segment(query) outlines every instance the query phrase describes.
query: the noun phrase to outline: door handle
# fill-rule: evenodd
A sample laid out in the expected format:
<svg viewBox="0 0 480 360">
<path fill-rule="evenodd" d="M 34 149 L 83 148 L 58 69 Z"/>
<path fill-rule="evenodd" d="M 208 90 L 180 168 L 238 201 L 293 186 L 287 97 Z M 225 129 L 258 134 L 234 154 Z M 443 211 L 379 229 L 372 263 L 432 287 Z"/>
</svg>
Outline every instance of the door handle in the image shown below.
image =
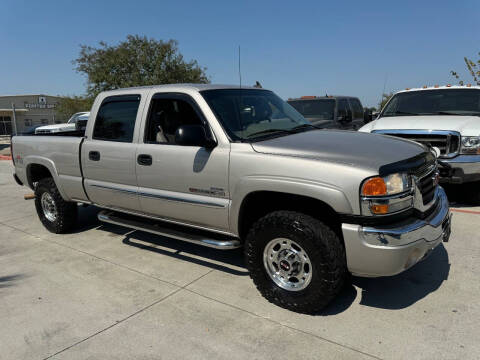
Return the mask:
<svg viewBox="0 0 480 360">
<path fill-rule="evenodd" d="M 152 156 L 147 154 L 140 154 L 139 156 L 138 154 L 137 161 L 139 165 L 149 166 L 152 165 Z"/>
<path fill-rule="evenodd" d="M 89 154 L 89 159 L 93 161 L 99 161 L 100 159 L 100 153 L 97 151 L 90 151 Z"/>
</svg>

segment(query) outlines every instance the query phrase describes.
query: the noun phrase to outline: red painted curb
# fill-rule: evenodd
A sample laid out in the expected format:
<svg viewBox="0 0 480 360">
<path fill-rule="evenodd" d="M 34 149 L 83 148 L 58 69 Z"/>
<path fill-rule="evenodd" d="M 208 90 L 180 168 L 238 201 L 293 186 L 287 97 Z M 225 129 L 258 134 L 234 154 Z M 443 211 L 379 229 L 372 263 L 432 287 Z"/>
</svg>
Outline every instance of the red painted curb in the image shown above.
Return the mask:
<svg viewBox="0 0 480 360">
<path fill-rule="evenodd" d="M 480 215 L 480 211 L 468 210 L 458 209 L 450 208 L 450 211 L 454 212 L 467 213 L 472 214 L 476 214 Z"/>
</svg>

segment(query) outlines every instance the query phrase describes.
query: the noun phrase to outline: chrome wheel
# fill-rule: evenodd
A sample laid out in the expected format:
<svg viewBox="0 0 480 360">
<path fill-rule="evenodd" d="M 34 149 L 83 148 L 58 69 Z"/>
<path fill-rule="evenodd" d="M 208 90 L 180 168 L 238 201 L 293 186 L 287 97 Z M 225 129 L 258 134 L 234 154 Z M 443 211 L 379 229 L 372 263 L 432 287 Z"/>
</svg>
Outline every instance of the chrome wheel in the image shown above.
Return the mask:
<svg viewBox="0 0 480 360">
<path fill-rule="evenodd" d="M 312 275 L 312 269 L 311 262 L 306 252 L 295 242 L 289 239 L 283 238 L 277 238 L 270 241 L 265 247 L 263 255 L 263 260 L 265 269 L 270 277 L 277 285 L 283 289 L 291 291 L 297 291 L 305 289 L 311 281 Z"/>
<path fill-rule="evenodd" d="M 56 221 L 57 217 L 57 209 L 54 201 L 52 197 L 48 192 L 44 192 L 41 196 L 41 201 L 42 209 L 46 219 L 52 222 Z"/>
</svg>

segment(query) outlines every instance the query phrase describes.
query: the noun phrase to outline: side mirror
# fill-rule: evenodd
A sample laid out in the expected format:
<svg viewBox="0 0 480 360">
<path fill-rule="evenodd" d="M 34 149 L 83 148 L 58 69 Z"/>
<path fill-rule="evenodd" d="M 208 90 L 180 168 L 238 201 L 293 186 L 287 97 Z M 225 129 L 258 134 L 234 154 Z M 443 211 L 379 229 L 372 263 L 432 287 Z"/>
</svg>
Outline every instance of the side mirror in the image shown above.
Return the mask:
<svg viewBox="0 0 480 360">
<path fill-rule="evenodd" d="M 78 119 L 75 124 L 75 129 L 78 131 L 85 131 L 86 129 L 87 124 L 88 120 L 87 119 L 83 120 Z"/>
<path fill-rule="evenodd" d="M 347 112 L 342 112 L 337 115 L 337 121 L 343 124 L 344 124 L 348 123 L 352 121 L 352 115 Z"/>
<path fill-rule="evenodd" d="M 179 127 L 178 127 L 175 133 L 175 143 L 179 145 L 190 146 L 196 146 L 203 147 L 209 149 L 216 147 L 216 142 L 212 139 L 208 137 L 206 132 L 204 126 L 198 125 L 184 125 Z"/>
<path fill-rule="evenodd" d="M 364 123 L 366 124 L 372 121 L 373 117 L 372 118 L 372 113 L 369 109 L 365 109 L 364 112 Z"/>
</svg>

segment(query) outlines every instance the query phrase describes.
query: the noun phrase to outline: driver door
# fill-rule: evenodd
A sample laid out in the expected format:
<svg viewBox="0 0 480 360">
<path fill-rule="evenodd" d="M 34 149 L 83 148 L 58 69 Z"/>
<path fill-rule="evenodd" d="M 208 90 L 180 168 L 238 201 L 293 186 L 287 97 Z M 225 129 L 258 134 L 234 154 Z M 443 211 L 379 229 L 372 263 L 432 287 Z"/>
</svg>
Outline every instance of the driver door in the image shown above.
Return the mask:
<svg viewBox="0 0 480 360">
<path fill-rule="evenodd" d="M 157 93 L 152 96 L 148 116 L 139 140 L 136 157 L 136 171 L 140 204 L 144 213 L 167 220 L 219 230 L 228 230 L 228 213 L 229 205 L 228 174 L 230 145 L 218 144 L 212 149 L 196 146 L 178 145 L 175 140 L 175 133 L 181 125 L 203 125 L 207 131 L 211 131 L 206 119 L 194 100 L 186 94 L 172 93 Z"/>
</svg>

